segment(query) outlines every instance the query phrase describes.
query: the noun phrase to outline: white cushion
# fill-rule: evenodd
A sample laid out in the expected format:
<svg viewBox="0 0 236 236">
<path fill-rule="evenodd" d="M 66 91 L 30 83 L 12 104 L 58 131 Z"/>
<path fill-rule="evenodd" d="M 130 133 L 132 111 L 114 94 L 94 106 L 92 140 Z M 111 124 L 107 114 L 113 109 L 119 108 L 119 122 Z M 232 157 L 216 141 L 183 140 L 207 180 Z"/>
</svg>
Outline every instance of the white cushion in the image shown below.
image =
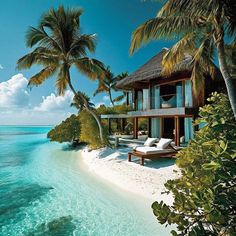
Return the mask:
<svg viewBox="0 0 236 236">
<path fill-rule="evenodd" d="M 165 149 L 172 141 L 172 139 L 161 138 L 160 140 L 156 145 L 157 147 L 161 149 Z"/>
<path fill-rule="evenodd" d="M 138 146 L 140 147 L 136 147 L 135 151 L 147 154 L 161 154 L 166 153 L 173 152 L 173 149 L 163 149 L 165 150 L 155 147 L 142 147 Z"/>
<path fill-rule="evenodd" d="M 145 141 L 144 146 L 146 146 L 151 147 L 157 140 L 157 138 L 149 138 Z"/>
</svg>

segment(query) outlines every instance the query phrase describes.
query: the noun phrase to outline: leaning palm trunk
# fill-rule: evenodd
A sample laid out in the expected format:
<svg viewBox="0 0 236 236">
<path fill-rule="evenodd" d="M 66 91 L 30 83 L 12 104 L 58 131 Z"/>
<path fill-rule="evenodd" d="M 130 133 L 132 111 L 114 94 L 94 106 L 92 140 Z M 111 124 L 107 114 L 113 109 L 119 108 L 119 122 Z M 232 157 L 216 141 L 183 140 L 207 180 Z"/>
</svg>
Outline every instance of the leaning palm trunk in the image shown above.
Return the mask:
<svg viewBox="0 0 236 236">
<path fill-rule="evenodd" d="M 226 62 L 226 58 L 225 53 L 223 36 L 223 32 L 219 30 L 218 39 L 216 39 L 216 45 L 218 54 L 219 66 L 221 73 L 224 79 L 228 95 L 235 119 L 236 119 L 236 79 L 231 76 Z"/>
<path fill-rule="evenodd" d="M 72 85 L 71 81 L 70 80 L 70 76 L 68 72 L 68 84 L 73 93 L 76 98 L 76 99 L 80 100 L 81 98 L 84 102 L 84 106 L 87 112 L 88 112 L 93 116 L 97 123 L 99 130 L 99 135 L 102 143 L 104 143 L 103 132 L 102 126 L 99 118 L 97 114 L 89 108 L 89 107 L 86 100 L 81 96 L 79 96 Z"/>
<path fill-rule="evenodd" d="M 91 109 L 87 106 L 85 104 L 85 108 L 87 111 L 88 112 L 93 116 L 96 121 L 99 128 L 99 133 L 102 144 L 104 144 L 103 131 L 103 129 L 99 118 L 97 114 Z"/>
<path fill-rule="evenodd" d="M 114 106 L 114 102 L 112 98 L 111 92 L 111 88 L 109 88 L 109 96 L 112 106 Z"/>
</svg>

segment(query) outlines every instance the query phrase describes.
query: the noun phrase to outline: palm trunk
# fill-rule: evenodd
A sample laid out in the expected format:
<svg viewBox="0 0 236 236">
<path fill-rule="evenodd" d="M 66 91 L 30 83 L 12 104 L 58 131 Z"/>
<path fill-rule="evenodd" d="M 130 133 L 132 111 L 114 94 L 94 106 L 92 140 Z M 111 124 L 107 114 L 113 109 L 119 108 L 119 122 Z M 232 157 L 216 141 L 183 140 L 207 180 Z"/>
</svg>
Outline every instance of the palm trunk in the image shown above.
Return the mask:
<svg viewBox="0 0 236 236">
<path fill-rule="evenodd" d="M 104 143 L 103 133 L 103 129 L 99 118 L 97 114 L 88 107 L 87 102 L 88 101 L 84 101 L 85 109 L 93 116 L 96 121 L 99 128 L 99 134 L 101 142 Z M 69 72 L 68 75 L 68 84 L 74 95 L 78 100 L 82 99 L 84 100 L 83 98 L 78 95 L 71 83 L 70 76 Z"/>
<path fill-rule="evenodd" d="M 216 44 L 218 55 L 219 65 L 221 73 L 224 79 L 228 95 L 232 110 L 233 110 L 233 112 L 235 120 L 236 120 L 236 79 L 231 76 L 226 62 L 225 55 L 224 45 L 223 32 L 220 28 L 218 31 L 218 38 L 216 38 Z"/>
<path fill-rule="evenodd" d="M 112 106 L 114 106 L 114 102 L 112 98 L 111 92 L 111 88 L 109 88 L 109 92 L 108 90 L 110 100 L 112 104 Z"/>
<path fill-rule="evenodd" d="M 103 129 L 99 118 L 95 112 L 87 107 L 86 105 L 85 108 L 87 111 L 88 112 L 93 116 L 96 121 L 99 128 L 99 132 L 101 141 L 104 145 L 103 130 Z"/>
</svg>

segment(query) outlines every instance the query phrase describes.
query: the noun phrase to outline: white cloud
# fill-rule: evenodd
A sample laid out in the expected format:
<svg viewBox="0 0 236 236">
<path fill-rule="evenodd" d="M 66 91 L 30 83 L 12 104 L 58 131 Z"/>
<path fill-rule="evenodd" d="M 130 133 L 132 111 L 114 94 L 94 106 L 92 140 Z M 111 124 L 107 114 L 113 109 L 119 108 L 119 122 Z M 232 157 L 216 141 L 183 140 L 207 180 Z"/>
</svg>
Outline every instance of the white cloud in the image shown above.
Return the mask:
<svg viewBox="0 0 236 236">
<path fill-rule="evenodd" d="M 110 99 L 108 95 L 104 95 L 106 96 L 103 96 L 102 100 L 105 101 L 109 101 Z"/>
<path fill-rule="evenodd" d="M 44 97 L 44 96 L 42 97 L 43 101 L 37 106 L 33 109 L 36 111 L 50 112 L 55 111 L 64 111 L 69 109 L 71 103 L 74 96 L 72 92 L 68 90 L 67 90 L 64 95 L 65 96 L 57 96 L 53 93 L 51 93 L 51 95 Z"/>
<path fill-rule="evenodd" d="M 95 108 L 99 108 L 101 105 L 105 105 L 105 103 L 101 102 L 95 104 Z"/>
<path fill-rule="evenodd" d="M 77 112 L 75 108 L 71 108 L 70 104 L 73 98 L 73 93 L 70 91 L 66 91 L 64 96 L 58 96 L 53 93 L 48 96 L 42 97 L 42 101 L 38 104 L 34 105 L 30 105 L 31 99 L 34 95 L 34 90 L 28 94 L 27 88 L 28 80 L 21 74 L 17 74 L 10 79 L 4 82 L 0 82 L 0 125 L 40 125 L 57 124 L 72 114 Z"/>
<path fill-rule="evenodd" d="M 9 108 L 14 107 L 18 108 L 28 106 L 29 100 L 29 95 L 26 89 L 27 87 L 28 81 L 22 74 L 18 74 L 13 76 L 12 77 L 12 78 L 6 81 L 0 83 L 0 107 L 3 108 Z"/>
<path fill-rule="evenodd" d="M 1 70 L 5 68 L 1 65 L 3 64 L 0 64 L 0 68 Z"/>
</svg>

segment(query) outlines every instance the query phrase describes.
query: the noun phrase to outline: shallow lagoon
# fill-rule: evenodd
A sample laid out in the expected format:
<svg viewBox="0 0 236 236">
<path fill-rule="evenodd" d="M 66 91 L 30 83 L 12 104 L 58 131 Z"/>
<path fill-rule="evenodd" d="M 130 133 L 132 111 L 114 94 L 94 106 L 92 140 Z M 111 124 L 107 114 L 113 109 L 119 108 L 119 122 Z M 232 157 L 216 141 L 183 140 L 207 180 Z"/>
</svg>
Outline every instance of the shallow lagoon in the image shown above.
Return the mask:
<svg viewBox="0 0 236 236">
<path fill-rule="evenodd" d="M 50 127 L 28 127 L 0 126 L 0 236 L 13 235 L 63 235 L 67 236 L 72 235 L 84 236 L 91 235 L 97 236 L 114 235 L 118 236 L 141 235 L 149 236 L 158 235 L 162 236 L 169 235 L 169 231 L 163 226 L 159 225 L 152 214 L 149 201 L 138 196 L 124 191 L 96 177 L 86 170 L 82 162 L 79 158 L 78 152 L 69 150 L 67 146 L 54 143 L 49 143 L 45 136 Z"/>
</svg>

